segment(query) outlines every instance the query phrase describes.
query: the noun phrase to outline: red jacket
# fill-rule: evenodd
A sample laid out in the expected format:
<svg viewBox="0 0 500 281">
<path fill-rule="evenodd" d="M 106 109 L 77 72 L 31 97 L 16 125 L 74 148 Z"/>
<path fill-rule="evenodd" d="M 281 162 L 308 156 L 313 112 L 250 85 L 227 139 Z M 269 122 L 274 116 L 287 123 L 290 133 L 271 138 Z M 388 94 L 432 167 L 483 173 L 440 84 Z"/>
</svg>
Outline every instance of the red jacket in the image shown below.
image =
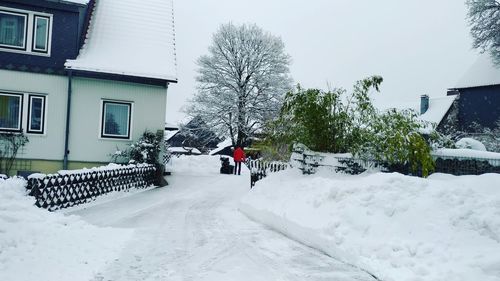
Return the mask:
<svg viewBox="0 0 500 281">
<path fill-rule="evenodd" d="M 234 156 L 233 157 L 235 162 L 244 162 L 246 157 L 244 152 L 243 149 L 242 149 L 238 147 L 234 152 Z"/>
</svg>

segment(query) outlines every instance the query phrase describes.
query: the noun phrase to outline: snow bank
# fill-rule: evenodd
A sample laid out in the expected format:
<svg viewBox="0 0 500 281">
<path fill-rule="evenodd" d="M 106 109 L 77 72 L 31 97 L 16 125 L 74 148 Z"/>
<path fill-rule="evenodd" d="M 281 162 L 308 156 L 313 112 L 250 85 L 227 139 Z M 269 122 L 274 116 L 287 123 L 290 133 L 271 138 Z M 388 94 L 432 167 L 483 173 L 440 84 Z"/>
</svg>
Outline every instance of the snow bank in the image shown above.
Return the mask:
<svg viewBox="0 0 500 281">
<path fill-rule="evenodd" d="M 481 151 L 487 151 L 485 145 L 479 141 L 476 140 L 471 138 L 463 138 L 456 142 L 456 146 L 461 149 L 469 149 Z"/>
<path fill-rule="evenodd" d="M 221 164 L 219 156 L 212 156 L 206 155 L 192 156 L 182 155 L 179 157 L 172 157 L 171 162 L 171 169 L 172 173 L 187 174 L 193 175 L 193 172 L 198 175 L 206 176 L 207 175 L 219 174 Z"/>
<path fill-rule="evenodd" d="M 500 280 L 500 175 L 494 174 L 456 177 L 437 173 L 426 179 L 406 176 L 395 173 L 391 174 L 379 173 L 351 176 L 320 172 L 315 175 L 303 176 L 296 168 L 271 175 L 258 183 L 256 187 L 243 199 L 240 209 L 250 217 L 310 246 L 314 247 L 336 258 L 365 269 L 383 280 L 448 280 L 478 280 L 487 281 Z"/>
<path fill-rule="evenodd" d="M 73 280 L 90 280 L 96 272 L 108 262 L 117 257 L 124 244 L 132 234 L 130 230 L 106 228 L 100 228 L 91 225 L 74 216 L 68 216 L 58 213 L 50 213 L 43 209 L 35 208 L 32 197 L 26 196 L 25 191 L 26 182 L 18 177 L 5 180 L 0 179 L 0 280 L 38 280 L 42 281 Z"/>
</svg>

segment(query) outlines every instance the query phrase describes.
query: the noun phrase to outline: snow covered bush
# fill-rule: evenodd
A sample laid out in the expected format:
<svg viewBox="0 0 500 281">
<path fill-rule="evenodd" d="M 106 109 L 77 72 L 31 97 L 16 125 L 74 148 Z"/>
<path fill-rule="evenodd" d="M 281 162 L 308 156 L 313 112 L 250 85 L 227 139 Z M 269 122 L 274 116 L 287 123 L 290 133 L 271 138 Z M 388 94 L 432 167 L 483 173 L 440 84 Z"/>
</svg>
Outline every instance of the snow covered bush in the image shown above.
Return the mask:
<svg viewBox="0 0 500 281">
<path fill-rule="evenodd" d="M 361 150 L 360 154 L 366 158 L 373 158 L 378 161 L 386 163 L 389 165 L 408 165 L 412 173 L 421 175 L 425 177 L 433 171 L 434 166 L 434 162 L 430 153 L 431 149 L 419 131 L 423 125 L 417 118 L 417 113 L 411 110 L 398 111 L 393 109 L 381 114 L 374 119 L 371 125 L 368 143 Z"/>
<path fill-rule="evenodd" d="M 338 88 L 325 92 L 318 89 L 302 89 L 299 85 L 296 90 L 288 93 L 281 111 L 280 117 L 271 127 L 272 138 L 282 140 L 290 144 L 294 142 L 301 143 L 313 150 L 323 152 L 342 153 L 358 149 L 364 142 L 367 133 L 366 122 L 375 116 L 375 110 L 370 100 L 369 93 L 372 89 L 378 90 L 383 79 L 377 75 L 357 82 L 352 93 L 348 95 L 346 89 Z"/>
<path fill-rule="evenodd" d="M 141 163 L 153 164 L 159 166 L 160 164 L 160 153 L 163 143 L 163 132 L 159 131 L 156 134 L 146 130 L 140 138 L 135 143 L 131 144 L 129 148 L 125 150 L 117 150 L 114 155 L 112 155 L 113 160 L 121 159 L 125 158 L 128 163 L 134 164 Z M 121 160 L 116 162 L 122 162 Z"/>
<path fill-rule="evenodd" d="M 305 90 L 299 87 L 293 92 L 288 93 L 279 119 L 268 127 L 268 143 L 280 146 L 284 143 L 290 146 L 294 143 L 301 143 L 313 150 L 319 152 L 344 153 L 351 153 L 357 157 L 384 162 L 391 166 L 397 165 L 408 166 L 412 173 L 420 174 L 424 176 L 428 175 L 433 169 L 433 162 L 430 152 L 430 147 L 420 133 L 425 124 L 418 120 L 416 112 L 391 110 L 383 113 L 378 113 L 374 107 L 369 95 L 373 90 L 378 91 L 383 79 L 377 75 L 357 82 L 352 93 L 348 95 L 344 89 L 336 89 L 326 92 L 316 89 Z"/>
</svg>

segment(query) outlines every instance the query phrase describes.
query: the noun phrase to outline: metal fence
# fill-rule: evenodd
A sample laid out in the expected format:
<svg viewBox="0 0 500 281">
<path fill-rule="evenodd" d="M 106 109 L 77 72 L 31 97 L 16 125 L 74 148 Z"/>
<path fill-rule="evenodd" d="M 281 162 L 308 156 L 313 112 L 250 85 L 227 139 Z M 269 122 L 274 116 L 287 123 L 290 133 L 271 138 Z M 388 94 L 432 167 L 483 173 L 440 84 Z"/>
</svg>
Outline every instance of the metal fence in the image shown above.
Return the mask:
<svg viewBox="0 0 500 281">
<path fill-rule="evenodd" d="M 478 175 L 486 173 L 500 173 L 500 159 L 474 158 L 459 157 L 445 156 L 432 156 L 435 160 L 435 171 L 433 172 L 446 173 L 456 175 Z"/>
<path fill-rule="evenodd" d="M 418 170 L 413 172 L 409 163 L 391 164 L 381 161 L 366 159 L 362 159 L 350 157 L 331 157 L 336 160 L 331 163 L 325 163 L 325 155 L 310 150 L 300 145 L 294 148 L 292 160 L 304 174 L 310 174 L 315 173 L 319 166 L 329 168 L 338 172 L 342 172 L 350 174 L 359 174 L 369 169 L 376 169 L 385 172 L 396 172 L 407 175 L 422 176 L 422 172 Z M 477 175 L 487 173 L 500 173 L 500 159 L 474 158 L 458 157 L 454 156 L 432 155 L 435 162 L 435 173 L 446 173 L 456 175 Z"/>
<path fill-rule="evenodd" d="M 60 175 L 62 174 L 48 175 L 42 178 L 29 178 L 27 187 L 30 195 L 35 197 L 37 206 L 51 210 L 55 210 L 69 207 L 85 203 L 93 200 L 99 196 L 114 191 L 119 191 L 128 190 L 132 188 L 146 188 L 155 184 L 156 168 L 154 165 L 141 165 L 133 167 L 127 166 L 120 168 L 109 170 L 95 171 Z"/>
<path fill-rule="evenodd" d="M 257 181 L 267 176 L 268 173 L 272 173 L 284 170 L 289 167 L 289 163 L 277 161 L 273 161 L 253 160 L 249 160 L 245 163 L 251 172 L 251 187 L 253 187 Z"/>
</svg>

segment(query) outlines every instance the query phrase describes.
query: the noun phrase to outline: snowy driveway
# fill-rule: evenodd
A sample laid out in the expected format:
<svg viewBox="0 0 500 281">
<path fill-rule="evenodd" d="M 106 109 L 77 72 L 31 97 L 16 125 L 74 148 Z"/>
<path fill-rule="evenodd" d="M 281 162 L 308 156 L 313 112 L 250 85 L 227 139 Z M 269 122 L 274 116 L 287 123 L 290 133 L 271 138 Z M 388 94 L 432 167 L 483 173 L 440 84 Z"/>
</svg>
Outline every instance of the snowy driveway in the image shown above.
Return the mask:
<svg viewBox="0 0 500 281">
<path fill-rule="evenodd" d="M 164 188 L 151 190 L 125 198 L 94 206 L 90 208 L 72 212 L 95 225 L 135 229 L 135 234 L 117 260 L 107 265 L 95 276 L 94 280 L 250 280 L 373 280 L 369 275 L 335 260 L 252 221 L 238 211 L 239 200 L 248 191 L 249 183 L 248 174 L 237 176 L 225 176 L 220 174 L 215 173 L 196 176 L 188 172 L 178 173 L 168 178 L 170 185 Z"/>
</svg>

